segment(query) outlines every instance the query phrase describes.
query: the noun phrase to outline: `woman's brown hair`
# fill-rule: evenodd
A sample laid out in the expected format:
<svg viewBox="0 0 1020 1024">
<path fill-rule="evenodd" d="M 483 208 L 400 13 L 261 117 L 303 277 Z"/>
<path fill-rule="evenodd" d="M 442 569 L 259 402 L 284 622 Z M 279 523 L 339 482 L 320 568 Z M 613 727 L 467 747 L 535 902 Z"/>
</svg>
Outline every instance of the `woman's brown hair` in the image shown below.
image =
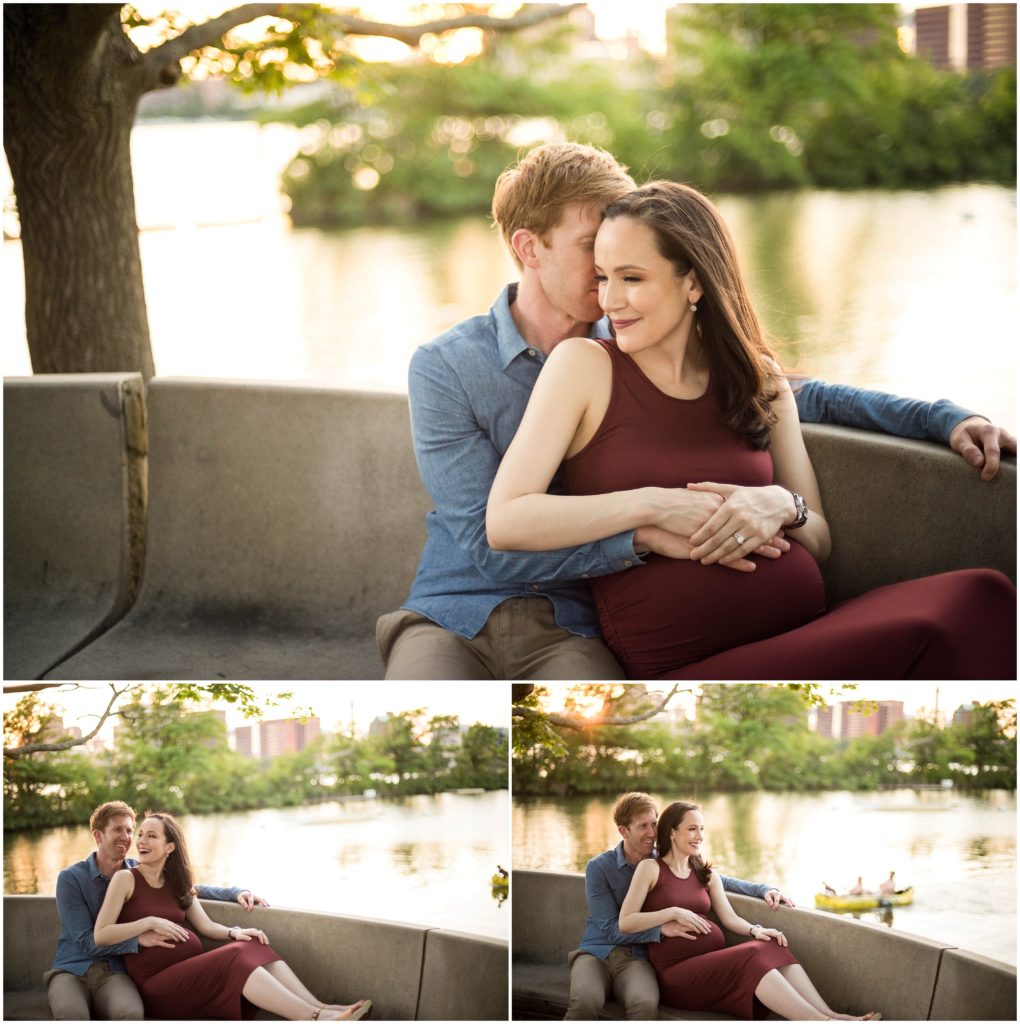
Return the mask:
<svg viewBox="0 0 1020 1024">
<path fill-rule="evenodd" d="M 154 819 L 159 820 L 162 824 L 166 841 L 175 843 L 175 849 L 169 854 L 164 865 L 164 878 L 174 896 L 181 907 L 185 909 L 191 906 L 195 895 L 193 873 L 182 829 L 174 817 L 166 812 L 152 812 L 146 811 L 143 820 Z"/>
<path fill-rule="evenodd" d="M 700 805 L 678 801 L 667 806 L 658 818 L 656 842 L 657 852 L 660 858 L 669 855 L 672 847 L 671 833 L 680 825 L 685 815 L 690 811 L 701 810 Z M 712 872 L 711 864 L 707 862 L 699 855 L 691 855 L 690 864 L 701 885 L 707 888 Z"/>
<path fill-rule="evenodd" d="M 740 269 L 734 242 L 718 211 L 706 196 L 691 186 L 667 181 L 656 181 L 647 184 L 604 207 L 605 220 L 625 216 L 647 225 L 653 231 L 659 253 L 673 264 L 678 277 L 694 270 L 703 293 L 696 315 L 696 323 L 708 362 L 712 386 L 717 394 L 726 423 L 754 449 L 767 449 L 776 416 L 770 405 L 776 394 L 774 375 L 780 371 L 769 366 L 776 362 L 765 342 L 761 325 L 754 311 Z"/>
</svg>

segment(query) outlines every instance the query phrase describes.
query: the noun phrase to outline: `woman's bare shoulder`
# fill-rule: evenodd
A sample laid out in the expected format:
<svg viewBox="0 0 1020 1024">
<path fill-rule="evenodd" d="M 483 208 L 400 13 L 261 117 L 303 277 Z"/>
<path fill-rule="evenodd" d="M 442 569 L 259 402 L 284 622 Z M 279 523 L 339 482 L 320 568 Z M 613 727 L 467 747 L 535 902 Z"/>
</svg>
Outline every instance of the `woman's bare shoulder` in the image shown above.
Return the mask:
<svg viewBox="0 0 1020 1024">
<path fill-rule="evenodd" d="M 597 366 L 602 365 L 609 366 L 610 355 L 597 340 L 585 337 L 572 337 L 563 340 L 556 344 L 548 358 L 561 363 L 568 363 L 574 366 Z"/>
<path fill-rule="evenodd" d="M 109 888 L 117 893 L 123 893 L 129 896 L 133 891 L 135 883 L 133 871 L 128 868 L 122 868 L 115 872 L 111 877 Z"/>
</svg>

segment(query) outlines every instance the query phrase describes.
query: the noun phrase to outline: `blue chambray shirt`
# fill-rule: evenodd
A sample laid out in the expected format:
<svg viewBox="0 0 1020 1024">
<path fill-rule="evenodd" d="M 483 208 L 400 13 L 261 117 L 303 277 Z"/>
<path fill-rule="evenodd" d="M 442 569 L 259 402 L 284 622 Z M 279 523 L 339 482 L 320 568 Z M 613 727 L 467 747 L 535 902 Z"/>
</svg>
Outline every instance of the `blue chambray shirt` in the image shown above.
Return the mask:
<svg viewBox="0 0 1020 1024">
<path fill-rule="evenodd" d="M 645 943 L 661 941 L 661 929 L 657 927 L 641 932 L 625 934 L 620 931 L 618 925 L 620 911 L 635 872 L 635 866 L 630 864 L 624 856 L 622 840 L 616 847 L 597 856 L 588 862 L 585 873 L 585 887 L 589 916 L 579 949 L 605 960 L 616 946 L 630 946 L 634 958 L 647 959 Z M 720 876 L 724 890 L 762 899 L 771 886 Z"/>
<path fill-rule="evenodd" d="M 515 435 L 546 356 L 539 350 L 528 346 L 511 316 L 510 307 L 516 296 L 516 283 L 504 289 L 487 314 L 467 319 L 417 350 L 411 358 L 408 384 L 415 452 L 421 477 L 436 507 L 426 516 L 427 538 L 410 593 L 403 607 L 419 613 L 452 632 L 470 639 L 481 630 L 493 609 L 510 597 L 543 596 L 552 601 L 556 623 L 576 635 L 598 637 L 597 614 L 585 580 L 641 564 L 633 545 L 633 530 L 582 546 L 539 552 L 494 551 L 487 545 L 485 523 L 486 502 L 500 462 Z M 825 422 L 947 443 L 951 427 L 971 413 L 943 401 L 928 403 L 808 379 L 794 388 L 802 422 Z M 610 337 L 608 320 L 593 326 L 592 336 Z M 563 490 L 555 479 L 550 492 Z"/>
<path fill-rule="evenodd" d="M 74 864 L 59 873 L 56 890 L 56 903 L 62 926 L 53 967 L 80 976 L 84 975 L 92 965 L 105 960 L 113 973 L 127 973 L 120 954 L 138 953 L 139 945 L 137 938 L 109 946 L 97 947 L 93 938 L 95 923 L 106 895 L 110 879 L 100 873 L 96 851 L 87 858 Z M 197 886 L 200 898 L 234 902 L 243 889 L 205 886 Z M 137 860 L 126 857 L 123 867 L 130 868 L 137 866 Z"/>
</svg>

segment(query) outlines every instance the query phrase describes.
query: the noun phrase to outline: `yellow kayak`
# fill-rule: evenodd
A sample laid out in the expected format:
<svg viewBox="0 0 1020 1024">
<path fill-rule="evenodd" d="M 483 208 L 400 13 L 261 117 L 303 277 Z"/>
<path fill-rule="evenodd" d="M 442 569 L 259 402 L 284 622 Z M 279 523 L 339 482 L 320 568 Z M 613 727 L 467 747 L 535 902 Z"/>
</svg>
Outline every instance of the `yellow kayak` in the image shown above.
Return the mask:
<svg viewBox="0 0 1020 1024">
<path fill-rule="evenodd" d="M 815 896 L 815 904 L 816 908 L 838 911 L 851 911 L 911 905 L 913 899 L 914 887 L 909 887 L 887 896 L 882 896 L 875 892 L 858 895 L 843 894 L 834 896 L 818 892 Z"/>
</svg>

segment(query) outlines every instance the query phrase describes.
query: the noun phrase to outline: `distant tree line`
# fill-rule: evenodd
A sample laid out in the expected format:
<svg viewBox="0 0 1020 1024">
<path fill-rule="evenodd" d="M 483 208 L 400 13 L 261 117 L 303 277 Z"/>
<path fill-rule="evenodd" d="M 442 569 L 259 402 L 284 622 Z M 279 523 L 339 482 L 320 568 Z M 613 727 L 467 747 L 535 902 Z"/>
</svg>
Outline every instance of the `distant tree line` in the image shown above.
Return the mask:
<svg viewBox="0 0 1020 1024">
<path fill-rule="evenodd" d="M 72 751 L 43 752 L 20 758 L 4 758 L 4 830 L 12 830 L 84 823 L 95 806 L 108 799 L 123 799 L 141 811 L 144 807 L 194 814 L 288 806 L 373 791 L 380 796 L 431 794 L 459 788 L 503 789 L 508 785 L 507 744 L 497 729 L 480 723 L 470 726 L 455 743 L 460 724 L 456 716 L 435 716 L 422 709 L 391 715 L 384 735 L 362 738 L 338 734 L 321 736 L 299 753 L 258 760 L 230 750 L 224 723 L 213 713 L 193 712 L 176 699 L 143 703 L 139 697 L 122 715 L 127 727 L 119 731 L 115 750 L 93 755 Z M 37 716 L 25 741 L 45 729 L 47 715 Z M 5 721 L 5 734 L 10 734 L 13 723 Z"/>
<path fill-rule="evenodd" d="M 755 685 L 704 686 L 696 720 L 670 724 L 660 716 L 626 727 L 596 725 L 582 730 L 543 723 L 544 733 L 535 732 L 533 720 L 515 718 L 514 731 L 525 733 L 525 743 L 514 737 L 513 784 L 515 794 L 563 796 L 622 792 L 631 789 L 705 794 L 749 790 L 792 791 L 869 790 L 884 786 L 942 783 L 945 779 L 962 789 L 1016 789 L 1016 718 L 1014 701 L 976 704 L 967 723 L 941 728 L 922 718 L 901 721 L 882 734 L 843 741 L 821 736 L 808 727 L 805 693 L 792 688 Z"/>
<path fill-rule="evenodd" d="M 562 138 L 595 144 L 613 152 L 640 181 L 659 176 L 690 182 L 709 192 L 803 188 L 915 188 L 977 179 L 1012 184 L 1016 176 L 1016 66 L 992 71 L 946 72 L 899 50 L 894 4 L 701 4 L 688 6 L 677 20 L 665 59 L 633 58 L 625 62 L 584 59 L 573 54 L 570 29 L 560 24 L 493 40 L 482 56 L 461 66 L 403 65 L 363 75 L 358 90 L 342 91 L 291 112 L 286 119 L 311 127 L 312 138 L 284 175 L 295 224 L 322 226 L 394 222 L 487 211 L 496 175 L 533 141 Z"/>
</svg>

